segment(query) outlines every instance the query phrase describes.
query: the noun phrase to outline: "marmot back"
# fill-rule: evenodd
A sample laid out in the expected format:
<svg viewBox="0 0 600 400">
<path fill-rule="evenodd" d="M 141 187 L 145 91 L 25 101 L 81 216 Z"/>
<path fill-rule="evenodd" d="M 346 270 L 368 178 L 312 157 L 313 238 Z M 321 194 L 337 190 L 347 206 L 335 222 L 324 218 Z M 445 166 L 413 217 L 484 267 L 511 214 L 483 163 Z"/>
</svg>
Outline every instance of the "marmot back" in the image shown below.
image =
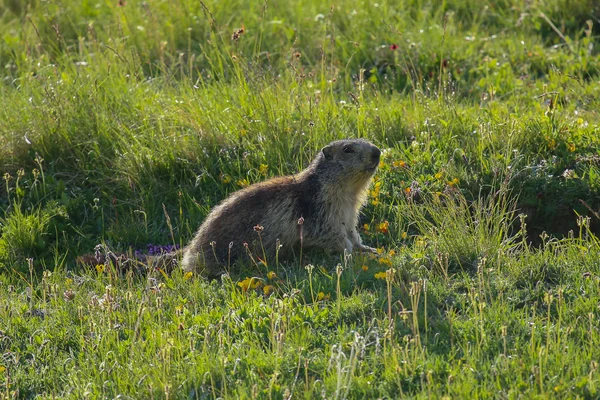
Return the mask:
<svg viewBox="0 0 600 400">
<path fill-rule="evenodd" d="M 335 141 L 323 148 L 307 168 L 295 175 L 274 178 L 248 187 L 233 193 L 211 211 L 193 239 L 184 250 L 182 265 L 185 270 L 204 272 L 211 278 L 226 272 L 236 261 L 258 262 L 266 257 L 268 262 L 272 262 L 278 249 L 280 259 L 288 258 L 294 249 L 316 247 L 329 251 L 375 251 L 371 248 L 363 245 L 356 228 L 360 209 L 366 199 L 367 189 L 379 163 L 380 151 L 376 146 L 363 139 Z"/>
</svg>

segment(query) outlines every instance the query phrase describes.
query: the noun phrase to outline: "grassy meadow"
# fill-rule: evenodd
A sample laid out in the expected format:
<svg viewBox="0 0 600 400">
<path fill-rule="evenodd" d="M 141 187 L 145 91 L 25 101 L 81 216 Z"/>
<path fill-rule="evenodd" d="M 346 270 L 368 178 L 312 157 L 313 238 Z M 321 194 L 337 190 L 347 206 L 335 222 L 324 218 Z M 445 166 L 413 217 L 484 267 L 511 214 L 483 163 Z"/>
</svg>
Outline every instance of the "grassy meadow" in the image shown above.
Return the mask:
<svg viewBox="0 0 600 400">
<path fill-rule="evenodd" d="M 102 1 L 0 0 L 0 281 L 0 398 L 268 398 L 474 398 L 600 398 L 600 4 L 593 0 L 476 1 L 472 0 L 289 1 L 191 0 Z M 313 251 L 294 261 L 242 265 L 241 271 L 218 281 L 152 267 L 119 269 L 111 263 L 83 266 L 77 257 L 96 252 L 146 253 L 159 246 L 184 246 L 213 206 L 233 191 L 266 178 L 300 171 L 330 140 L 366 137 L 384 151 L 360 220 L 362 241 L 378 249 L 379 255 L 330 256 Z"/>
</svg>

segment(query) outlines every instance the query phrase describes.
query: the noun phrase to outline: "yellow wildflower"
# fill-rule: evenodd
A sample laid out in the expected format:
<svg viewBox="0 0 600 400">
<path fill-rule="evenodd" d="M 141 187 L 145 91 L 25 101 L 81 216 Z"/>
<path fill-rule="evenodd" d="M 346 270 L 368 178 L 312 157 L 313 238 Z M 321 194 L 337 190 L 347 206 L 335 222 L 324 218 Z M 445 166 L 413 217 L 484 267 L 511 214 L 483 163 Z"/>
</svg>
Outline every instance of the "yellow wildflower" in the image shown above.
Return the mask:
<svg viewBox="0 0 600 400">
<path fill-rule="evenodd" d="M 392 257 L 396 254 L 395 250 L 390 250 L 389 253 L 388 253 L 390 257 Z"/>
<path fill-rule="evenodd" d="M 97 264 L 95 267 L 98 273 L 103 273 L 105 267 L 104 264 Z"/>
<path fill-rule="evenodd" d="M 412 189 L 410 188 L 412 187 L 408 187 L 404 189 L 404 191 L 407 195 L 410 194 Z"/>
<path fill-rule="evenodd" d="M 241 179 L 237 181 L 236 184 L 241 187 L 245 187 L 249 186 L 249 181 L 246 179 Z"/>
<path fill-rule="evenodd" d="M 229 175 L 225 174 L 221 174 L 220 177 L 222 183 L 226 184 L 230 183 L 232 179 L 231 178 Z"/>
<path fill-rule="evenodd" d="M 384 264 L 390 266 L 392 265 L 391 259 L 386 257 L 382 257 L 377 261 L 381 264 Z"/>
<path fill-rule="evenodd" d="M 453 180 L 447 182 L 448 185 L 451 186 L 457 185 L 459 183 L 459 179 L 458 178 L 454 178 Z"/>
<path fill-rule="evenodd" d="M 367 232 L 369 231 L 370 227 L 369 225 L 365 223 L 363 226 L 364 231 Z"/>
<path fill-rule="evenodd" d="M 269 279 L 273 279 L 277 277 L 276 273 L 273 271 L 271 271 L 267 273 L 268 280 Z"/>
<path fill-rule="evenodd" d="M 372 199 L 372 204 L 375 205 L 379 204 L 379 200 L 378 199 L 380 192 L 382 183 L 381 181 L 377 181 L 374 185 L 374 189 L 369 192 L 373 200 Z"/>
<path fill-rule="evenodd" d="M 381 280 L 386 279 L 386 272 L 384 271 L 380 272 L 379 272 L 374 275 L 374 278 L 377 279 Z"/>
<path fill-rule="evenodd" d="M 264 283 L 262 281 L 255 278 L 252 282 L 251 287 L 252 289 L 256 289 L 260 288 L 264 286 Z"/>
<path fill-rule="evenodd" d="M 576 147 L 573 143 L 569 143 L 571 144 L 568 144 L 568 151 L 571 152 L 575 152 L 576 148 Z"/>
<path fill-rule="evenodd" d="M 248 277 L 242 281 L 238 282 L 238 286 L 241 287 L 244 292 L 248 290 L 249 289 L 254 289 L 258 288 L 263 285 L 262 283 L 259 279 L 255 278 L 248 278 Z"/>
<path fill-rule="evenodd" d="M 399 167 L 403 168 L 407 165 L 406 164 L 403 160 L 398 160 L 400 161 L 395 161 L 392 163 L 393 167 L 397 168 Z"/>
<path fill-rule="evenodd" d="M 324 300 L 326 301 L 330 299 L 330 294 L 326 294 L 323 292 L 319 292 L 317 296 L 317 301 L 321 301 Z"/>
<path fill-rule="evenodd" d="M 379 195 L 381 188 L 382 183 L 381 181 L 377 181 L 374 185 L 374 187 L 372 191 L 371 190 L 371 195 L 375 197 Z"/>
<path fill-rule="evenodd" d="M 368 272 L 369 267 L 367 265 L 363 265 L 362 267 L 362 271 L 366 272 L 367 270 Z"/>
<path fill-rule="evenodd" d="M 402 239 L 406 239 L 407 237 L 407 232 L 402 232 L 402 236 L 401 234 Z"/>
<path fill-rule="evenodd" d="M 266 176 L 268 171 L 268 165 L 264 164 L 261 164 L 259 168 L 259 172 L 261 175 Z"/>
<path fill-rule="evenodd" d="M 267 285 L 263 287 L 263 291 L 266 296 L 268 296 L 272 294 L 274 290 L 274 289 L 273 285 Z"/>
<path fill-rule="evenodd" d="M 193 274 L 193 272 L 189 271 L 184 274 L 184 280 L 188 280 L 192 278 Z"/>
<path fill-rule="evenodd" d="M 249 288 L 250 284 L 250 278 L 247 278 L 242 281 L 238 282 L 237 286 L 238 285 L 244 292 Z"/>
<path fill-rule="evenodd" d="M 388 233 L 389 223 L 388 221 L 385 221 L 379 224 L 378 223 L 377 230 L 380 232 L 385 234 Z"/>
<path fill-rule="evenodd" d="M 440 180 L 442 177 L 442 173 L 440 172 L 437 173 L 433 176 L 438 180 Z"/>
</svg>

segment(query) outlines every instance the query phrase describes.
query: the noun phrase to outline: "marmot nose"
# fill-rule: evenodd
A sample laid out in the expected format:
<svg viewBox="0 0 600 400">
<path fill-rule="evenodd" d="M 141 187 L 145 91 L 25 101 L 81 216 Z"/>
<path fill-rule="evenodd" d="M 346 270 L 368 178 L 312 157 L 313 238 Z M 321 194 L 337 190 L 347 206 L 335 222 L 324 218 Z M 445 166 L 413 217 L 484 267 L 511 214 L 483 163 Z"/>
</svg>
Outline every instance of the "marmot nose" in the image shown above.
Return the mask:
<svg viewBox="0 0 600 400">
<path fill-rule="evenodd" d="M 375 160 L 379 160 L 381 153 L 381 152 L 378 147 L 374 147 L 372 153 L 372 159 Z"/>
</svg>

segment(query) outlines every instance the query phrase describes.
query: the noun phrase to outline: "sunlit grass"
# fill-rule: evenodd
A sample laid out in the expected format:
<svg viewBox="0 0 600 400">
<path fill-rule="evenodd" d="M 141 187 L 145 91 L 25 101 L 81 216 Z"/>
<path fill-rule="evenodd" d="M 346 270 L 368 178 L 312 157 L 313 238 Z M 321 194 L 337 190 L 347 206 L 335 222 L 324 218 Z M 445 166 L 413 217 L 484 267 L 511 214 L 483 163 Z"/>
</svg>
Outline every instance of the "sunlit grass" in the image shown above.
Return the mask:
<svg viewBox="0 0 600 400">
<path fill-rule="evenodd" d="M 598 365 L 600 280 L 598 226 L 600 176 L 600 77 L 598 43 L 600 11 L 594 1 L 504 2 L 484 5 L 474 1 L 390 2 L 343 1 L 333 5 L 319 2 L 151 1 L 141 2 L 0 2 L 0 177 L 0 397 L 133 398 L 401 398 L 598 398 Z M 378 249 L 378 255 L 329 255 L 306 251 L 293 261 L 251 260 L 218 282 L 194 274 L 103 260 L 185 245 L 213 206 L 234 191 L 270 177 L 298 172 L 328 141 L 347 137 L 367 137 L 384 151 L 358 227 L 365 243 Z M 76 263 L 77 256 L 88 253 L 89 268 Z"/>
</svg>

